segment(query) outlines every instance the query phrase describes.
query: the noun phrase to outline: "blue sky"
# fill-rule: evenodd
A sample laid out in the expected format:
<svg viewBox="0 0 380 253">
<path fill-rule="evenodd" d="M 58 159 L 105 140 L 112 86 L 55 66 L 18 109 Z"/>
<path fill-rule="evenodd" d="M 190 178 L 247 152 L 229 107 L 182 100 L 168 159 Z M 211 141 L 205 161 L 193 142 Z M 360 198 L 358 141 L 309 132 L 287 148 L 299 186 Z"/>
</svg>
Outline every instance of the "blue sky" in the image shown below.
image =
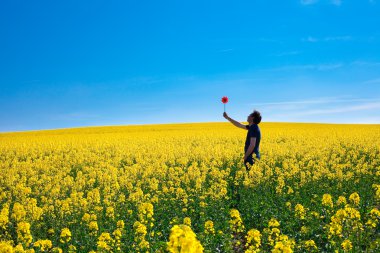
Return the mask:
<svg viewBox="0 0 380 253">
<path fill-rule="evenodd" d="M 228 96 L 227 112 L 232 117 L 243 122 L 254 108 L 262 112 L 264 121 L 355 123 L 380 123 L 380 0 L 356 0 L 220 1 L 33 1 L 5 0 L 0 2 L 0 132 L 60 128 L 83 126 L 222 121 L 223 105 L 220 101 L 222 96 Z"/>
</svg>

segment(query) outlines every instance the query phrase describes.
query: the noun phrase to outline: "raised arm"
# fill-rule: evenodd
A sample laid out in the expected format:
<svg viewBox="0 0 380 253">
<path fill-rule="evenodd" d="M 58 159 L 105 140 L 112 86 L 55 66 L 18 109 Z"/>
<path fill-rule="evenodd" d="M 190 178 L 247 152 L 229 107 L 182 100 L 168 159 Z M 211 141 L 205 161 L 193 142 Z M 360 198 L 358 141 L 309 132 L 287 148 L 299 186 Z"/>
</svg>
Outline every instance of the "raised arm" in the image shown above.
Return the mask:
<svg viewBox="0 0 380 253">
<path fill-rule="evenodd" d="M 227 119 L 229 121 L 235 126 L 243 129 L 246 129 L 246 126 L 242 124 L 241 123 L 236 121 L 228 116 L 226 112 L 224 112 L 223 115 L 223 117 Z"/>
</svg>

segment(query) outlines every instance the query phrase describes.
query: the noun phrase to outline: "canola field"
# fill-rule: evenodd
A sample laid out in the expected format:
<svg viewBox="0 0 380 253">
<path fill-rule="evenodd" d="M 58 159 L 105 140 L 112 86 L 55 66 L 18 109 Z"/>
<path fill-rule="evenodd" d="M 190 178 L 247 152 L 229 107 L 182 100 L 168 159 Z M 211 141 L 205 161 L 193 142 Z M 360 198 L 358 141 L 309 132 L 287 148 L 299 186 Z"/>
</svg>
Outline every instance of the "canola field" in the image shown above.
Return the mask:
<svg viewBox="0 0 380 253">
<path fill-rule="evenodd" d="M 380 125 L 354 125 L 271 123 L 260 123 L 262 138 L 260 149 L 262 158 L 247 171 L 243 163 L 243 154 L 246 131 L 235 127 L 229 123 L 205 123 L 84 128 L 0 134 L 0 252 L 201 252 L 380 252 Z"/>
</svg>

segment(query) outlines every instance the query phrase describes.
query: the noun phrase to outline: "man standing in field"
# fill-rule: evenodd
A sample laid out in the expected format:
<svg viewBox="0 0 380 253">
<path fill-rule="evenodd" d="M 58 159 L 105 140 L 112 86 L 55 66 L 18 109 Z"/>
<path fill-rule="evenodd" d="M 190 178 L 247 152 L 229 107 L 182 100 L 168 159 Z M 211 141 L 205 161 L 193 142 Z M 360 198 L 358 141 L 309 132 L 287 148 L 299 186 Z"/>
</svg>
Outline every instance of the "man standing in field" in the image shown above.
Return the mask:
<svg viewBox="0 0 380 253">
<path fill-rule="evenodd" d="M 260 112 L 259 112 L 255 110 L 254 112 L 249 115 L 248 115 L 247 119 L 248 125 L 244 125 L 239 122 L 236 121 L 228 116 L 226 112 L 223 113 L 224 118 L 225 118 L 237 127 L 244 129 L 249 131 L 248 132 L 246 138 L 244 150 L 245 154 L 243 160 L 247 170 L 249 169 L 247 165 L 248 162 L 251 166 L 252 165 L 254 164 L 253 153 L 255 153 L 257 159 L 260 159 L 259 144 L 260 146 L 261 137 L 261 133 L 260 129 L 258 125 L 261 121 L 262 118 Z"/>
</svg>

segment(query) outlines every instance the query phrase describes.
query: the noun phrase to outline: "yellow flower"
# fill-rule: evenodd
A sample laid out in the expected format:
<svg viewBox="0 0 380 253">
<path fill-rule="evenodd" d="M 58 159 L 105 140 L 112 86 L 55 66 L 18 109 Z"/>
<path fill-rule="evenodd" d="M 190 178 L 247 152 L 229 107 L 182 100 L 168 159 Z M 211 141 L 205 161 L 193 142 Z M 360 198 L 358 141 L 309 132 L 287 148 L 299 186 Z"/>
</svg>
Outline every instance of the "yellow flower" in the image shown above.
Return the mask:
<svg viewBox="0 0 380 253">
<path fill-rule="evenodd" d="M 300 230 L 302 234 L 306 234 L 310 231 L 309 230 L 306 226 L 302 226 Z"/>
<path fill-rule="evenodd" d="M 272 217 L 268 223 L 268 227 L 270 228 L 275 227 L 279 227 L 280 225 L 280 223 L 276 220 L 278 219 L 273 218 Z"/>
<path fill-rule="evenodd" d="M 97 221 L 91 221 L 88 226 L 89 230 L 91 235 L 96 235 L 98 231 L 99 230 Z"/>
<path fill-rule="evenodd" d="M 210 220 L 209 220 L 205 222 L 205 233 L 208 234 L 215 234 L 215 231 L 213 222 Z"/>
<path fill-rule="evenodd" d="M 320 218 L 320 216 L 318 212 L 313 211 L 309 213 L 315 218 Z"/>
<path fill-rule="evenodd" d="M 67 228 L 63 228 L 65 229 L 62 229 L 60 236 L 60 242 L 63 243 L 68 243 L 71 239 L 71 231 Z"/>
<path fill-rule="evenodd" d="M 169 237 L 169 241 L 167 244 L 167 250 L 171 253 L 201 253 L 203 252 L 203 248 L 199 241 L 196 238 L 196 236 L 189 226 L 185 225 L 174 225 L 171 230 L 170 236 Z"/>
<path fill-rule="evenodd" d="M 112 207 L 107 207 L 106 210 L 106 217 L 110 219 L 113 219 L 114 217 L 114 208 Z"/>
<path fill-rule="evenodd" d="M 14 252 L 11 242 L 8 242 L 0 241 L 0 253 L 12 253 Z"/>
<path fill-rule="evenodd" d="M 304 247 L 305 245 L 306 250 L 311 251 L 318 250 L 318 249 L 314 241 L 315 240 L 308 240 L 304 242 Z"/>
<path fill-rule="evenodd" d="M 33 238 L 30 231 L 30 224 L 26 222 L 19 222 L 17 225 L 17 237 L 18 241 L 26 245 L 27 247 L 31 243 Z"/>
<path fill-rule="evenodd" d="M 113 234 L 115 237 L 116 238 L 121 238 L 122 234 L 121 230 L 120 229 L 116 229 L 113 233 Z"/>
<path fill-rule="evenodd" d="M 52 250 L 52 253 L 63 253 L 62 249 L 58 247 L 54 247 Z"/>
<path fill-rule="evenodd" d="M 135 240 L 136 244 L 134 244 L 134 249 L 135 247 L 136 251 L 140 251 L 148 249 L 150 246 L 148 241 L 146 241 L 145 237 L 147 234 L 147 227 L 142 223 L 138 221 L 136 221 L 133 226 L 133 227 L 135 231 L 135 235 L 134 242 Z"/>
<path fill-rule="evenodd" d="M 341 209 L 337 210 L 335 214 L 331 217 L 331 221 L 329 225 L 327 226 L 329 233 L 328 237 L 330 238 L 333 236 L 343 237 L 343 230 L 357 231 L 362 229 L 362 224 L 361 226 L 360 219 L 361 217 L 359 211 L 351 207 L 347 206 L 343 209 Z"/>
<path fill-rule="evenodd" d="M 352 193 L 349 197 L 350 203 L 352 203 L 352 205 L 357 206 L 359 205 L 360 201 L 360 197 L 358 193 L 356 192 Z"/>
<path fill-rule="evenodd" d="M 373 208 L 370 212 L 370 216 L 376 219 L 376 218 L 379 219 L 380 219 L 380 212 L 377 208 Z"/>
<path fill-rule="evenodd" d="M 138 213 L 139 221 L 149 227 L 153 227 L 154 223 L 153 224 L 154 219 L 153 216 L 154 211 L 153 210 L 153 205 L 150 203 L 141 203 L 138 207 Z"/>
<path fill-rule="evenodd" d="M 141 236 L 145 236 L 147 233 L 147 229 L 145 225 L 137 221 L 136 221 L 133 226 L 136 232 L 136 234 L 139 234 Z"/>
<path fill-rule="evenodd" d="M 101 234 L 98 239 L 97 246 L 98 251 L 103 252 L 112 252 L 112 246 L 114 242 L 114 241 L 111 237 L 109 233 L 104 232 L 104 233 Z"/>
<path fill-rule="evenodd" d="M 3 207 L 0 213 L 0 229 L 6 230 L 9 222 L 9 204 L 6 203 Z"/>
<path fill-rule="evenodd" d="M 123 220 L 119 220 L 117 223 L 117 228 L 121 229 L 125 229 L 124 228 L 125 225 Z"/>
<path fill-rule="evenodd" d="M 91 220 L 91 215 L 87 213 L 85 213 L 82 218 L 82 222 L 83 221 L 87 223 L 89 223 Z"/>
<path fill-rule="evenodd" d="M 349 219 L 356 220 L 360 220 L 361 216 L 359 211 L 354 208 L 348 206 L 344 208 L 346 215 L 347 218 Z"/>
<path fill-rule="evenodd" d="M 350 251 L 352 248 L 352 244 L 350 240 L 347 239 L 345 240 L 341 243 L 342 248 L 344 251 L 345 252 Z"/>
<path fill-rule="evenodd" d="M 139 214 L 145 216 L 146 214 L 146 217 L 151 218 L 153 215 L 153 205 L 150 203 L 143 203 L 138 206 L 138 208 Z"/>
<path fill-rule="evenodd" d="M 35 248 L 36 247 L 38 247 L 41 252 L 48 252 L 52 247 L 52 242 L 49 240 L 39 240 L 34 243 Z"/>
<path fill-rule="evenodd" d="M 22 244 L 18 244 L 13 250 L 14 250 L 14 253 L 25 253 L 26 252 L 23 247 Z"/>
<path fill-rule="evenodd" d="M 117 228 L 119 229 L 117 229 L 111 234 L 114 236 L 115 240 L 115 245 L 116 251 L 121 251 L 121 239 L 122 233 L 121 229 Z"/>
<path fill-rule="evenodd" d="M 24 220 L 26 216 L 26 212 L 24 206 L 17 202 L 16 202 L 13 207 L 12 212 L 11 218 L 15 220 L 16 222 L 23 221 L 25 221 Z"/>
<path fill-rule="evenodd" d="M 377 208 L 373 208 L 370 212 L 369 214 L 369 218 L 367 222 L 366 223 L 367 226 L 374 228 L 376 228 L 380 219 L 380 212 Z"/>
<path fill-rule="evenodd" d="M 332 235 L 336 235 L 340 237 L 342 237 L 342 226 L 338 223 L 332 223 L 329 228 L 329 234 Z"/>
<path fill-rule="evenodd" d="M 295 244 L 294 240 L 289 239 L 288 236 L 284 235 L 283 235 L 281 236 L 280 236 L 274 247 L 271 252 L 274 253 L 291 253 L 293 252 L 293 248 Z"/>
<path fill-rule="evenodd" d="M 90 220 L 88 221 L 97 221 L 97 215 L 95 214 L 91 214 L 90 216 Z"/>
<path fill-rule="evenodd" d="M 268 236 L 267 241 L 268 239 L 269 245 L 274 246 L 274 243 L 278 240 L 276 239 L 280 236 L 281 232 L 279 228 L 280 227 L 270 227 L 268 228 L 264 228 L 263 232 Z M 274 223 L 271 225 L 277 225 L 278 221 L 277 223 L 274 221 L 275 219 L 271 222 Z"/>
<path fill-rule="evenodd" d="M 260 248 L 261 244 L 261 235 L 260 231 L 255 229 L 250 229 L 252 230 L 249 230 L 246 236 L 246 245 L 248 252 L 246 250 L 246 253 L 251 252 L 255 252 Z"/>
<path fill-rule="evenodd" d="M 332 208 L 333 208 L 333 204 L 332 197 L 330 194 L 324 194 L 322 198 L 322 205 L 325 206 Z"/>
<path fill-rule="evenodd" d="M 375 199 L 378 201 L 380 201 L 380 184 L 373 184 L 372 186 L 375 190 Z M 380 176 L 380 173 L 379 174 Z"/>
<path fill-rule="evenodd" d="M 243 224 L 242 219 L 241 219 L 239 211 L 236 209 L 231 209 L 230 212 L 230 216 L 231 218 L 229 222 L 230 223 L 230 227 L 233 232 L 243 232 L 245 228 Z"/>
<path fill-rule="evenodd" d="M 345 197 L 343 196 L 339 196 L 337 201 L 337 205 L 339 206 L 343 206 L 346 205 L 347 202 Z"/>
<path fill-rule="evenodd" d="M 187 217 L 185 217 L 183 223 L 183 224 L 188 226 L 191 227 L 191 218 Z"/>
<path fill-rule="evenodd" d="M 43 212 L 42 208 L 38 207 L 37 204 L 37 200 L 34 198 L 28 198 L 26 206 L 26 210 L 28 211 L 28 216 L 30 217 L 31 221 L 39 221 L 41 218 Z"/>
<path fill-rule="evenodd" d="M 295 207 L 295 215 L 297 218 L 302 220 L 306 218 L 305 217 L 306 212 L 304 208 L 301 204 L 297 204 Z"/>
<path fill-rule="evenodd" d="M 76 253 L 77 248 L 73 245 L 69 245 L 69 249 L 68 252 L 71 253 Z"/>
</svg>

